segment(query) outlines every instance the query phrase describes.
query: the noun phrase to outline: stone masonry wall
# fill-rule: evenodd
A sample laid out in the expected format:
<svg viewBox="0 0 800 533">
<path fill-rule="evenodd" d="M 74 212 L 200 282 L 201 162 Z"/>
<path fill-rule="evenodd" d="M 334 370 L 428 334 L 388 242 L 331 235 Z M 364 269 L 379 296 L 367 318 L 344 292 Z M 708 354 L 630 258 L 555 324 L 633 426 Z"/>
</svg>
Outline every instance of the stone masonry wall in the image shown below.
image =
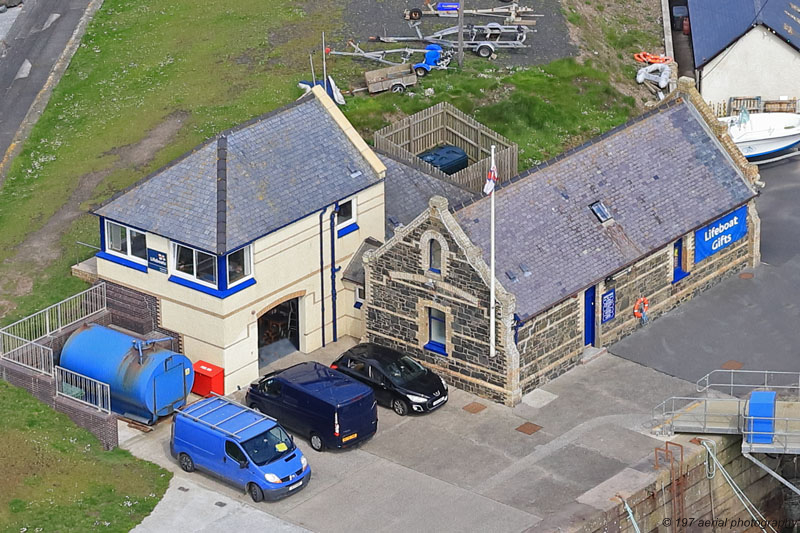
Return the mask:
<svg viewBox="0 0 800 533">
<path fill-rule="evenodd" d="M 690 275 L 673 284 L 673 246 L 668 246 L 634 265 L 629 273 L 618 275 L 616 279 L 600 283 L 597 290 L 598 328 L 598 340 L 603 345 L 610 345 L 643 325 L 633 314 L 633 307 L 636 300 L 643 296 L 649 299 L 648 319 L 654 319 L 683 303 L 751 264 L 754 252 L 753 240 L 758 238 L 758 231 L 752 231 L 753 225 L 749 213 L 747 235 L 732 245 L 710 256 L 698 264 L 694 264 L 694 232 L 684 236 L 684 270 L 688 271 Z M 599 324 L 600 297 L 612 288 L 615 289 L 616 303 L 615 318 L 603 324 Z M 753 205 L 747 210 L 756 216 Z"/>
<path fill-rule="evenodd" d="M 520 354 L 520 382 L 522 395 L 557 377 L 573 367 L 580 359 L 584 348 L 583 339 L 582 312 L 581 300 L 577 297 L 572 297 L 540 314 L 527 322 L 518 330 L 518 347 Z"/>
<path fill-rule="evenodd" d="M 497 357 L 489 359 L 489 318 L 486 310 L 489 306 L 489 289 L 468 261 L 464 253 L 439 219 L 428 218 L 382 254 L 368 261 L 366 337 L 372 342 L 389 346 L 414 356 L 459 388 L 501 403 L 509 403 L 511 393 L 508 381 L 508 363 L 503 340 L 507 336 L 498 311 L 497 328 Z M 446 357 L 422 347 L 429 341 L 427 309 L 433 307 L 444 312 L 446 317 Z M 440 276 L 427 269 L 428 249 L 431 236 L 435 236 L 442 244 L 443 266 Z"/>
<path fill-rule="evenodd" d="M 684 512 L 680 518 L 673 514 L 672 485 L 675 481 L 664 464 L 664 454 L 660 455 L 660 468 L 656 480 L 645 487 L 626 487 L 623 493 L 641 532 L 658 532 L 681 531 L 692 533 L 715 531 L 737 532 L 762 531 L 747 522 L 751 518 L 718 468 L 712 480 L 707 478 L 705 463 L 708 454 L 701 445 L 688 442 L 690 435 L 673 438 L 683 444 L 686 456 L 680 479 L 682 485 Z M 780 520 L 784 517 L 781 508 L 783 497 L 782 485 L 765 471 L 741 455 L 741 436 L 714 436 L 717 458 L 736 483 L 768 520 Z M 577 533 L 634 533 L 635 529 L 621 501 L 609 490 L 609 500 L 619 502 L 605 511 L 600 511 L 566 530 Z M 672 522 L 679 518 L 686 527 L 672 528 Z M 776 468 L 777 460 L 764 458 L 770 468 Z M 716 520 L 714 528 L 710 523 L 712 519 Z M 677 452 L 677 447 L 671 449 Z"/>
</svg>

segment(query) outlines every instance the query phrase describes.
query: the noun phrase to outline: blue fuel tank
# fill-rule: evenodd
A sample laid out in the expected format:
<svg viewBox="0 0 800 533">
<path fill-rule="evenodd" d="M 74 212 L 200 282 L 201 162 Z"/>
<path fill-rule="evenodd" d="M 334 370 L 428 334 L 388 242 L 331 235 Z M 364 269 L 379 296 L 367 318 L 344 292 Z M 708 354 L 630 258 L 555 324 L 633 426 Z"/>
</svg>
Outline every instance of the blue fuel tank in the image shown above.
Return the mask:
<svg viewBox="0 0 800 533">
<path fill-rule="evenodd" d="M 108 384 L 110 388 L 111 408 L 115 412 L 152 425 L 158 417 L 168 415 L 185 404 L 194 380 L 194 371 L 191 361 L 184 355 L 155 346 L 142 347 L 140 352 L 136 344 L 140 340 L 123 333 L 97 324 L 91 324 L 80 328 L 71 335 L 64 346 L 60 358 L 60 366 L 83 375 Z"/>
</svg>

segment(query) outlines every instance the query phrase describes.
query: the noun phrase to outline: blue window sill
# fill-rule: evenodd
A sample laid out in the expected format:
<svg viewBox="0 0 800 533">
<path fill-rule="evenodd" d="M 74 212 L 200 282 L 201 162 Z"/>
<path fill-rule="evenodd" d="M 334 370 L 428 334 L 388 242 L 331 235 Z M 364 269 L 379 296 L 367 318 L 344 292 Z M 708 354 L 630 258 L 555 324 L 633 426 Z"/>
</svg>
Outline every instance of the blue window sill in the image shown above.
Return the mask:
<svg viewBox="0 0 800 533">
<path fill-rule="evenodd" d="M 686 272 L 679 269 L 675 269 L 674 272 L 672 284 L 674 284 L 689 276 L 691 272 Z"/>
<path fill-rule="evenodd" d="M 96 257 L 118 264 L 122 265 L 135 270 L 146 273 L 148 269 L 147 270 L 147 266 L 106 252 L 101 251 L 96 254 Z"/>
<path fill-rule="evenodd" d="M 440 269 L 432 268 L 433 267 L 429 268 L 429 271 L 437 274 L 441 274 L 441 270 Z"/>
<path fill-rule="evenodd" d="M 173 275 L 168 278 L 168 280 L 179 285 L 222 299 L 232 295 L 256 283 L 255 279 L 251 278 L 238 284 L 234 287 L 223 291 L 216 289 Z"/>
<path fill-rule="evenodd" d="M 443 344 L 434 341 L 430 341 L 422 347 L 429 351 L 436 353 L 440 355 L 446 356 L 448 355 Z"/>
<path fill-rule="evenodd" d="M 342 228 L 337 231 L 337 237 L 340 238 L 359 229 L 359 227 L 356 222 Z"/>
<path fill-rule="evenodd" d="M 359 309 L 363 306 L 363 302 L 355 302 L 354 307 L 354 308 Z"/>
</svg>

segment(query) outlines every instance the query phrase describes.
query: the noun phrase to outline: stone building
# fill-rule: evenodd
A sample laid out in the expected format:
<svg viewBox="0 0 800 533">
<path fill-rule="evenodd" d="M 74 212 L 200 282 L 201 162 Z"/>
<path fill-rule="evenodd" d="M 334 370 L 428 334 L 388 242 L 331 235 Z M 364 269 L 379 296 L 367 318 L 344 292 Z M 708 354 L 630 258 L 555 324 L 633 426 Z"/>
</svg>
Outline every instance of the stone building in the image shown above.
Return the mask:
<svg viewBox="0 0 800 533">
<path fill-rule="evenodd" d="M 410 353 L 460 388 L 509 405 L 517 404 L 523 395 L 575 366 L 588 348 L 608 345 L 642 325 L 633 314 L 635 301 L 647 297 L 651 320 L 733 273 L 758 264 L 760 226 L 754 203 L 757 173 L 728 138 L 696 91 L 682 84 L 680 90 L 651 111 L 607 133 L 511 179 L 496 190 L 496 357 L 489 358 L 489 198 L 471 199 L 459 205 L 435 196 L 421 214 L 398 229 L 384 245 L 363 254 L 367 339 Z"/>
</svg>

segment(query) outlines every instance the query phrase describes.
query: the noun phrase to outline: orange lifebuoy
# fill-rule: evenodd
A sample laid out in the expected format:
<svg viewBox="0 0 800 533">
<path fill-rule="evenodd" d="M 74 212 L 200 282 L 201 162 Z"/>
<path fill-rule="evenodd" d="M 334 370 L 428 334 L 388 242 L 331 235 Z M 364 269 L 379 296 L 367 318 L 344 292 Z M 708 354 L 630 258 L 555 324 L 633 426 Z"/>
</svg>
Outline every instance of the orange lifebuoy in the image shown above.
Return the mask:
<svg viewBox="0 0 800 533">
<path fill-rule="evenodd" d="M 641 52 L 634 54 L 634 59 L 639 62 L 646 63 L 668 63 L 674 60 L 668 56 L 656 55 L 645 52 Z"/>
<path fill-rule="evenodd" d="M 643 314 L 647 312 L 649 308 L 649 300 L 645 297 L 641 297 L 635 302 L 633 313 L 636 318 L 642 318 Z"/>
</svg>

